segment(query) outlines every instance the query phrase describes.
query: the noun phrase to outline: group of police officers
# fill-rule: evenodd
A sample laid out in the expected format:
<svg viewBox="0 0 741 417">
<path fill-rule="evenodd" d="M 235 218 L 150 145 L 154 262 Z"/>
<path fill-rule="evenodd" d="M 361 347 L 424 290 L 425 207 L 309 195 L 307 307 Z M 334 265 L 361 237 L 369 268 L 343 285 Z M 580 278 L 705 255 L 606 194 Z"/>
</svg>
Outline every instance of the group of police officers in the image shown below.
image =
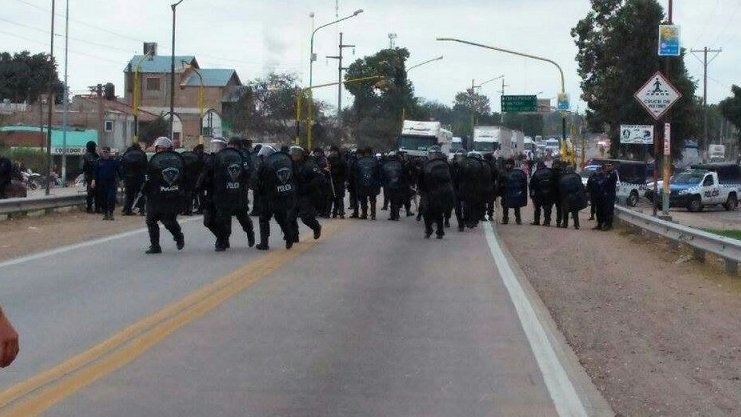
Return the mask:
<svg viewBox="0 0 741 417">
<path fill-rule="evenodd" d="M 215 250 L 220 252 L 230 248 L 232 217 L 236 217 L 247 237 L 249 246 L 262 250 L 269 250 L 270 222 L 273 217 L 280 227 L 287 250 L 299 241 L 299 220 L 312 230 L 314 239 L 320 239 L 322 228 L 316 217 L 345 218 L 345 196 L 349 193 L 350 218 L 376 220 L 377 199 L 383 191 L 383 210 L 389 210 L 389 221 L 399 221 L 404 207 L 407 216 L 414 216 L 411 206 L 417 205 L 417 220 L 424 220 L 424 237 L 442 239 L 454 214 L 459 231 L 475 228 L 482 221 L 494 221 L 496 201 L 500 201 L 502 212 L 501 223 L 508 224 L 512 210 L 517 224 L 522 224 L 521 210 L 531 198 L 535 208 L 533 225 L 550 226 L 555 205 L 556 226 L 566 228 L 571 216 L 575 229 L 580 227 L 578 212 L 592 203 L 592 220 L 597 215 L 597 229 L 608 230 L 612 227 L 612 207 L 615 201 L 616 176 L 609 165 L 595 173 L 584 188 L 580 177 L 571 166 L 554 161 L 551 167 L 539 160 L 532 175 L 517 167 L 513 159 L 494 159 L 476 152 L 457 151 L 451 160 L 436 146 L 429 148 L 427 157 L 410 157 L 404 153 L 374 154 L 370 148 L 342 154 L 337 147 L 332 147 L 327 155 L 319 148 L 310 154 L 299 146 L 286 147 L 258 146 L 250 150 L 249 143 L 238 138 L 214 138 L 208 154 L 200 144 L 193 151 L 175 152 L 169 138 L 161 137 L 154 142 L 155 154 L 150 158 L 135 144 L 121 156 L 121 174 L 125 187 L 124 215 L 131 215 L 135 209 L 145 215 L 150 238 L 149 254 L 161 253 L 158 221 L 170 231 L 178 249 L 183 249 L 185 238 L 177 220 L 179 214 L 202 213 L 204 225 L 215 235 Z M 250 216 L 259 216 L 259 242 Z M 251 189 L 253 198 L 251 213 L 249 197 Z"/>
</svg>

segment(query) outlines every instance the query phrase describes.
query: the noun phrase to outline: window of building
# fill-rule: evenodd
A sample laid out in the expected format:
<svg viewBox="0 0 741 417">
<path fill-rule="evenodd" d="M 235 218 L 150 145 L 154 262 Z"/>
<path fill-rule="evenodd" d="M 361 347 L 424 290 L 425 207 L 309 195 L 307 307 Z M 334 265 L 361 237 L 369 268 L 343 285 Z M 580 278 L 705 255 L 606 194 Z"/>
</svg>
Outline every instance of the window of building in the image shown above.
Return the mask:
<svg viewBox="0 0 741 417">
<path fill-rule="evenodd" d="M 112 132 L 113 130 L 113 121 L 105 121 L 105 127 L 104 125 L 105 132 Z"/>
<path fill-rule="evenodd" d="M 147 78 L 146 81 L 146 90 L 149 91 L 158 91 L 161 89 L 160 84 L 160 79 L 158 78 Z"/>
</svg>

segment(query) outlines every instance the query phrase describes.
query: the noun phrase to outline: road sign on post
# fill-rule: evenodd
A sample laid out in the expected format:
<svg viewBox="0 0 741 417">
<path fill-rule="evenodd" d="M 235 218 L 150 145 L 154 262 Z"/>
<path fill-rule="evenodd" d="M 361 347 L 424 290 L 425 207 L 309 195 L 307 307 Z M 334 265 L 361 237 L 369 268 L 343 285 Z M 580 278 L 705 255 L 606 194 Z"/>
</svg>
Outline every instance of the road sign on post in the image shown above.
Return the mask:
<svg viewBox="0 0 741 417">
<path fill-rule="evenodd" d="M 503 95 L 501 98 L 501 111 L 506 113 L 513 112 L 537 112 L 537 96 L 533 95 Z"/>
<path fill-rule="evenodd" d="M 568 94 L 566 93 L 559 93 L 558 96 L 558 100 L 557 109 L 560 111 L 568 111 L 570 108 L 570 99 Z"/>
<path fill-rule="evenodd" d="M 656 120 L 660 120 L 665 113 L 682 97 L 681 93 L 658 71 L 635 93 L 635 97 L 652 116 Z"/>
<path fill-rule="evenodd" d="M 681 55 L 680 38 L 680 27 L 677 25 L 659 25 L 659 35 L 658 56 L 670 56 L 677 57 Z"/>
</svg>

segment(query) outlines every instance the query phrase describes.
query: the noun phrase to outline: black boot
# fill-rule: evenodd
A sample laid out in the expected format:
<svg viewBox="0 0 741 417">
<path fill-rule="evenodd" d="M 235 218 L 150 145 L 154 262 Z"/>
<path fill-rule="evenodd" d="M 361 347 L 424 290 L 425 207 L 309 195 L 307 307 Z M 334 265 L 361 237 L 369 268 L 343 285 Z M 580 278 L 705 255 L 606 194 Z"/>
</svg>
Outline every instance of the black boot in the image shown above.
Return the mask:
<svg viewBox="0 0 741 417">
<path fill-rule="evenodd" d="M 160 246 L 150 246 L 145 252 L 145 254 L 160 254 L 162 251 Z"/>
</svg>

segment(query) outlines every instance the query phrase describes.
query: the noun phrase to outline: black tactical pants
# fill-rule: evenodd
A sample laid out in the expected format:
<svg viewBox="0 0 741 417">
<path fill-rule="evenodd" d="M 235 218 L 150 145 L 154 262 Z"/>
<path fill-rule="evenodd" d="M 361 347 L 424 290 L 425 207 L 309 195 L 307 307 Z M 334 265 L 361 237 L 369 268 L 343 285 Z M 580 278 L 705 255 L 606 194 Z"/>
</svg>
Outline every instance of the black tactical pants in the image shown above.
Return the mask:
<svg viewBox="0 0 741 417">
<path fill-rule="evenodd" d="M 315 207 L 310 197 L 305 196 L 300 198 L 299 196 L 297 208 L 297 216 L 292 216 L 291 221 L 291 226 L 293 231 L 293 235 L 298 242 L 298 235 L 299 237 L 298 217 L 308 227 L 315 231 L 321 227 L 316 218 L 316 212 Z"/>
<path fill-rule="evenodd" d="M 474 199 L 470 199 L 465 201 L 463 205 L 463 213 L 462 213 L 464 222 L 467 227 L 472 228 L 476 227 L 485 212 L 485 206 L 486 202 L 479 200 Z"/>
<path fill-rule="evenodd" d="M 562 224 L 563 219 L 563 215 L 562 206 L 561 202 L 557 199 L 554 204 L 555 204 L 556 216 L 556 225 L 559 226 Z"/>
<path fill-rule="evenodd" d="M 534 206 L 534 222 L 536 225 L 540 225 L 541 213 L 542 213 L 544 218 L 542 223 L 545 225 L 550 225 L 552 216 L 553 203 L 549 201 L 548 202 L 533 200 Z"/>
<path fill-rule="evenodd" d="M 358 196 L 359 204 L 362 211 L 362 217 L 367 217 L 368 213 L 369 203 L 370 207 L 371 216 L 374 220 L 376 216 L 376 212 L 377 196 L 375 195 L 371 195 L 367 196 Z"/>
<path fill-rule="evenodd" d="M 156 248 L 160 247 L 160 231 L 158 222 L 161 222 L 172 235 L 175 240 L 183 234 L 180 226 L 177 221 L 177 214 L 170 212 L 160 212 L 148 205 L 147 208 L 146 223 L 149 234 L 150 242 L 151 246 Z"/>
<path fill-rule="evenodd" d="M 125 178 L 124 183 L 125 191 L 123 213 L 126 214 L 131 214 L 134 207 L 133 206 L 134 201 L 143 184 L 143 178 Z M 144 199 L 141 197 L 137 203 L 137 208 L 141 211 L 143 211 L 143 207 Z"/>
<path fill-rule="evenodd" d="M 567 228 L 569 221 L 569 213 L 573 220 L 575 229 L 579 229 L 580 225 L 578 214 L 579 214 L 579 210 L 571 210 L 567 207 L 563 206 L 562 209 L 563 213 L 562 214 L 562 224 L 563 228 Z"/>
<path fill-rule="evenodd" d="M 265 199 L 263 199 L 259 217 L 260 243 L 267 246 L 268 244 L 270 233 L 270 219 L 274 217 L 284 235 L 284 239 L 295 239 L 296 238 L 293 233 L 293 229 L 291 225 L 296 216 L 295 208 L 276 207 Z"/>
<path fill-rule="evenodd" d="M 504 205 L 502 207 L 503 215 L 502 222 L 506 225 L 509 221 L 509 210 L 510 208 Z M 521 211 L 520 207 L 516 207 L 512 208 L 514 212 L 515 218 L 517 224 L 521 224 Z"/>
<path fill-rule="evenodd" d="M 436 234 L 439 238 L 445 235 L 444 228 L 444 219 L 445 213 L 440 210 L 431 210 L 427 209 L 423 214 L 425 226 L 425 236 L 428 237 L 432 235 L 433 231 L 433 224 L 436 228 Z"/>
<path fill-rule="evenodd" d="M 614 196 L 608 196 L 603 199 L 603 210 L 604 216 L 603 214 L 604 225 L 608 227 L 613 227 L 614 209 L 616 197 Z"/>
<path fill-rule="evenodd" d="M 493 194 L 495 193 L 491 193 L 487 196 L 485 204 L 485 213 L 482 213 L 482 220 L 484 214 L 488 215 L 489 220 L 492 220 L 494 217 L 494 209 L 496 198 L 497 197 Z"/>
<path fill-rule="evenodd" d="M 98 192 L 101 194 L 102 205 L 101 208 L 104 214 L 112 214 L 115 208 L 116 201 L 117 187 L 117 182 L 111 182 L 107 183 L 105 182 L 96 183 L 96 188 L 99 188 Z"/>
<path fill-rule="evenodd" d="M 465 228 L 464 215 L 464 203 L 462 199 L 456 197 L 454 209 L 458 227 L 459 231 Z"/>
</svg>

